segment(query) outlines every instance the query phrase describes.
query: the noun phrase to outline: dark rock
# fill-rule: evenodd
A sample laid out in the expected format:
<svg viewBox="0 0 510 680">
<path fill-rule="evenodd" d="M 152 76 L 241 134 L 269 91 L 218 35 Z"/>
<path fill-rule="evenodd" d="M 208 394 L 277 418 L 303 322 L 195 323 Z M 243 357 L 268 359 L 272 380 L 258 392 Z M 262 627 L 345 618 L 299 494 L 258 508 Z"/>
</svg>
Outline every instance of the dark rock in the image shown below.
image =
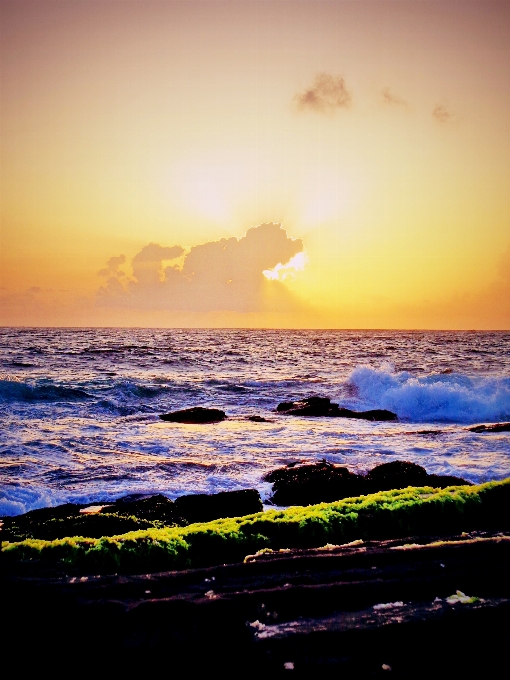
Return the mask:
<svg viewBox="0 0 510 680">
<path fill-rule="evenodd" d="M 273 484 L 270 501 L 277 505 L 307 505 L 325 502 L 334 502 L 344 498 L 395 489 L 401 489 L 410 486 L 430 486 L 434 488 L 445 488 L 449 486 L 471 485 L 471 483 L 459 477 L 438 475 L 429 475 L 423 467 L 407 461 L 395 461 L 376 466 L 365 476 L 354 474 L 344 467 L 334 465 L 326 461 L 312 464 L 291 463 L 285 467 L 276 469 L 266 474 L 263 479 Z"/>
<path fill-rule="evenodd" d="M 199 494 L 182 496 L 176 499 L 175 508 L 178 515 L 185 518 L 189 523 L 210 521 L 221 518 L 242 516 L 263 511 L 263 507 L 258 490 L 248 489 L 212 494 Z"/>
<path fill-rule="evenodd" d="M 426 481 L 428 476 L 426 470 L 422 467 L 416 464 L 405 461 L 394 461 L 382 464 L 375 467 L 365 476 L 371 493 L 380 491 L 404 488 L 408 486 L 421 486 L 426 485 Z"/>
<path fill-rule="evenodd" d="M 121 498 L 110 504 L 96 503 L 97 511 L 87 513 L 87 508 L 93 506 L 68 503 L 54 507 L 34 510 L 19 516 L 3 518 L 3 525 L 1 534 L 2 540 L 20 541 L 30 538 L 46 540 L 53 540 L 70 536 L 81 536 L 95 538 L 126 533 L 130 531 L 167 526 L 184 525 L 188 523 L 178 516 L 172 501 L 161 495 L 146 497 L 134 495 Z"/>
<path fill-rule="evenodd" d="M 296 404 L 301 402 L 282 402 L 277 406 L 276 411 L 279 412 L 288 411 L 294 408 L 295 408 Z"/>
<path fill-rule="evenodd" d="M 375 492 L 388 490 L 405 488 L 408 486 L 430 486 L 434 488 L 445 488 L 449 486 L 471 485 L 471 482 L 467 481 L 460 477 L 445 475 L 428 474 L 424 468 L 416 464 L 405 461 L 394 461 L 392 462 L 379 465 L 372 469 L 366 476 L 367 481 L 371 492 Z"/>
<path fill-rule="evenodd" d="M 271 421 L 258 415 L 256 415 L 248 417 L 248 421 L 249 420 L 253 422 L 271 422 Z"/>
<path fill-rule="evenodd" d="M 140 519 L 163 522 L 165 525 L 178 524 L 182 524 L 183 522 L 176 512 L 175 503 L 161 494 L 145 497 L 138 495 L 127 496 L 116 500 L 114 504 L 106 506 L 99 512 L 108 514 L 115 513 L 116 515 L 125 517 L 134 516 Z"/>
<path fill-rule="evenodd" d="M 486 424 L 479 425 L 474 427 L 466 428 L 470 431 L 478 433 L 485 432 L 505 432 L 510 431 L 510 422 L 502 423 L 484 425 Z"/>
<path fill-rule="evenodd" d="M 34 510 L 19 516 L 2 518 L 3 524 L 0 534 L 2 540 L 14 542 L 31 538 L 36 539 L 53 540 L 70 536 L 80 536 L 96 538 L 121 534 L 137 530 L 170 526 L 184 526 L 191 522 L 203 522 L 225 517 L 233 517 L 256 513 L 264 509 L 258 491 L 250 489 L 208 495 L 204 494 L 182 496 L 174 502 L 162 495 L 145 496 L 141 494 L 135 494 L 123 497 L 112 503 L 96 503 L 97 509 L 90 505 L 66 504 L 52 508 Z M 90 506 L 93 512 L 82 512 Z"/>
<path fill-rule="evenodd" d="M 277 505 L 307 505 L 325 502 L 333 502 L 341 499 L 366 493 L 365 481 L 363 477 L 351 472 L 346 468 L 323 461 L 315 464 L 294 464 L 272 471 L 264 476 L 265 481 L 273 482 L 271 502 Z"/>
<path fill-rule="evenodd" d="M 443 431 L 439 430 L 421 430 L 419 431 L 410 431 L 405 433 L 405 434 L 410 435 L 417 435 L 432 436 L 436 436 L 443 433 Z"/>
<path fill-rule="evenodd" d="M 84 506 L 77 504 L 68 503 L 54 507 L 50 507 L 33 510 L 18 516 L 2 518 L 3 523 L 2 530 L 0 535 L 2 540 L 13 541 L 20 541 L 29 538 L 43 538 L 37 534 L 40 527 L 49 522 L 79 517 L 80 509 Z"/>
<path fill-rule="evenodd" d="M 211 409 L 200 407 L 193 407 L 186 409 L 180 410 L 161 415 L 159 416 L 162 420 L 170 422 L 175 422 L 191 424 L 194 423 L 205 423 L 218 422 L 223 420 L 227 417 L 224 411 L 217 409 Z"/>
<path fill-rule="evenodd" d="M 339 417 L 354 418 L 375 421 L 394 421 L 398 420 L 398 416 L 394 413 L 388 410 L 382 409 L 376 409 L 359 412 L 346 409 L 339 409 L 338 414 L 333 413 L 334 416 Z"/>
<path fill-rule="evenodd" d="M 177 676 L 220 677 L 280 678 L 289 675 L 283 663 L 294 663 L 296 677 L 332 677 L 362 680 L 387 677 L 442 680 L 504 677 L 509 615 L 508 583 L 509 537 L 500 533 L 488 536 L 443 536 L 443 540 L 408 537 L 395 541 L 367 541 L 363 544 L 329 549 L 268 553 L 253 561 L 180 571 L 112 575 L 66 578 L 42 573 L 33 562 L 11 573 L 0 573 L 0 598 L 3 620 L 2 647 L 14 659 L 22 660 L 25 673 L 40 674 L 41 660 L 52 656 L 63 670 L 100 660 L 101 674 L 109 677 L 156 676 Z M 459 588 L 479 599 L 470 604 L 449 604 L 446 599 Z M 39 621 L 44 613 L 44 625 L 28 624 Z"/>
<path fill-rule="evenodd" d="M 445 488 L 449 486 L 453 486 L 472 485 L 472 483 L 459 477 L 447 475 L 443 475 L 427 474 L 427 486 L 431 486 L 435 488 Z"/>
<path fill-rule="evenodd" d="M 329 398 L 317 397 L 311 397 L 295 402 L 282 402 L 277 406 L 276 411 L 286 415 L 316 417 L 339 417 L 361 419 L 373 421 L 392 421 L 398 419 L 397 415 L 390 411 L 382 409 L 377 409 L 365 411 L 354 411 L 350 409 L 340 408 L 338 404 L 332 403 Z"/>
<path fill-rule="evenodd" d="M 157 525 L 153 522 L 131 516 L 121 516 L 113 513 L 105 514 L 96 513 L 92 514 L 71 514 L 66 517 L 59 513 L 54 517 L 47 516 L 37 521 L 26 522 L 26 515 L 6 519 L 12 521 L 4 521 L 4 526 L 1 534 L 2 540 L 19 541 L 29 539 L 54 540 L 66 537 L 79 536 L 94 538 L 99 538 L 103 536 L 111 536 L 137 530 L 152 528 Z"/>
</svg>

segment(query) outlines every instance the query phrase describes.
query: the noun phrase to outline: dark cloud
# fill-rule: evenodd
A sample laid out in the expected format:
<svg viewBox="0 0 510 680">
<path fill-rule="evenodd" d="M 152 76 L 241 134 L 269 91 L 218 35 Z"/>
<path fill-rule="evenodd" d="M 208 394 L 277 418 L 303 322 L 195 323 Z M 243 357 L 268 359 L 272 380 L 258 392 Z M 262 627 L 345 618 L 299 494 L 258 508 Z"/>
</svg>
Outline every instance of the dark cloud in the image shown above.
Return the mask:
<svg viewBox="0 0 510 680">
<path fill-rule="evenodd" d="M 316 77 L 312 87 L 296 95 L 294 99 L 298 110 L 303 111 L 312 111 L 325 114 L 333 113 L 338 109 L 346 108 L 350 107 L 352 98 L 351 94 L 347 89 L 344 78 L 339 76 L 336 77 L 326 73 L 320 73 Z"/>
<path fill-rule="evenodd" d="M 447 123 L 452 121 L 454 117 L 453 113 L 451 112 L 445 104 L 437 104 L 432 112 L 432 116 L 440 123 Z"/>
<path fill-rule="evenodd" d="M 163 268 L 163 261 L 178 258 L 184 251 L 179 245 L 168 248 L 152 243 L 145 247 L 132 260 L 134 278 L 126 283 L 119 276 L 112 276 L 99 291 L 98 300 L 99 305 L 131 307 L 141 309 L 167 309 L 193 311 L 259 311 L 265 308 L 266 293 L 270 287 L 277 305 L 292 306 L 290 295 L 284 285 L 278 281 L 269 281 L 263 273 L 287 262 L 304 248 L 301 240 L 289 238 L 280 224 L 268 223 L 249 229 L 244 237 L 209 242 L 193 247 L 185 256 L 182 268 L 176 265 Z"/>
<path fill-rule="evenodd" d="M 382 98 L 384 103 L 388 105 L 393 106 L 407 107 L 408 103 L 403 99 L 396 95 L 391 92 L 389 87 L 387 87 L 382 90 Z"/>
</svg>

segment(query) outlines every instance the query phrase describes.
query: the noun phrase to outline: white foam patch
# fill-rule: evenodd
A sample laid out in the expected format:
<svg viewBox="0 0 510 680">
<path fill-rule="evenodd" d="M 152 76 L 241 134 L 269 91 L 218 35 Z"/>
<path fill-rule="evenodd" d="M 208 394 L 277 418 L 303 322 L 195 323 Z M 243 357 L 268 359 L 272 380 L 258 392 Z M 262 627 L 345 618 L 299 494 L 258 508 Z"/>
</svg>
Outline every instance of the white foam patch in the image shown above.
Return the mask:
<svg viewBox="0 0 510 680">
<path fill-rule="evenodd" d="M 53 507 L 66 502 L 66 499 L 57 494 L 52 493 L 49 489 L 37 489 L 29 487 L 22 487 L 15 485 L 0 488 L 0 516 L 15 516 L 36 509 L 47 507 Z"/>
<path fill-rule="evenodd" d="M 510 377 L 472 377 L 457 373 L 447 374 L 436 374 L 418 377 L 406 372 L 396 372 L 389 366 L 377 369 L 362 365 L 351 372 L 348 383 L 355 389 L 357 405 L 366 408 L 381 408 L 393 411 L 401 418 L 416 422 L 440 422 L 463 423 L 493 422 L 510 420 Z"/>
</svg>

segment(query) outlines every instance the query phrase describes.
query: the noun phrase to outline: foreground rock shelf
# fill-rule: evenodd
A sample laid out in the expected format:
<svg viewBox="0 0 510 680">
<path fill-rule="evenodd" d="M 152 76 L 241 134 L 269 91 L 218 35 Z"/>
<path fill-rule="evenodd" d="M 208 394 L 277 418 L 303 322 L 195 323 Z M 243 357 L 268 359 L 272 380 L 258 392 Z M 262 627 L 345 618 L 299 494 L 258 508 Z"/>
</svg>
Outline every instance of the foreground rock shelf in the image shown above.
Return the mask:
<svg viewBox="0 0 510 680">
<path fill-rule="evenodd" d="M 498 677 L 508 644 L 510 534 L 481 532 L 435 541 L 430 538 L 359 542 L 348 546 L 260 553 L 242 563 L 183 571 L 127 576 L 102 576 L 46 578 L 4 573 L 0 580 L 3 619 L 7 624 L 3 636 L 3 647 L 28 670 L 38 668 L 42 659 L 57 659 L 60 671 L 88 662 L 97 674 L 99 658 L 102 674 L 163 672 L 169 674 L 221 673 L 226 676 L 277 677 L 290 671 L 302 677 L 315 673 L 350 678 L 391 677 Z"/>
</svg>

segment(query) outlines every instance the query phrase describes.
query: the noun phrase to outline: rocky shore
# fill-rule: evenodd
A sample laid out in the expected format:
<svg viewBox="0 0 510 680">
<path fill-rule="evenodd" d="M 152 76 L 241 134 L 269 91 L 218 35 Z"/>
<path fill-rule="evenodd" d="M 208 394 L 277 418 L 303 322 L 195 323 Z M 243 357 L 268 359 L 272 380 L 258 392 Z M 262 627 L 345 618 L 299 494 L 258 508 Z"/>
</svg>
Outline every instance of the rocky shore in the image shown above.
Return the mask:
<svg viewBox="0 0 510 680">
<path fill-rule="evenodd" d="M 257 489 L 182 496 L 173 501 L 162 495 L 132 495 L 91 505 L 69 503 L 0 519 L 0 594 L 5 631 L 2 644 L 26 671 L 37 671 L 43 659 L 57 659 L 56 675 L 84 663 L 95 673 L 191 673 L 277 677 L 290 674 L 309 678 L 315 673 L 350 678 L 398 677 L 403 678 L 496 677 L 506 662 L 505 653 L 509 640 L 510 479 L 476 486 L 458 477 L 429 474 L 425 468 L 408 461 L 391 461 L 361 474 L 323 460 L 318 462 L 297 461 L 268 472 L 263 479 L 273 485 L 268 503 L 277 507 L 265 512 Z M 395 421 L 396 414 L 380 410 L 354 413 L 323 397 L 279 403 L 274 416 L 359 418 L 375 421 Z M 160 416 L 168 423 L 216 423 L 228 417 L 222 410 L 193 407 Z M 508 422 L 470 427 L 481 436 L 508 431 Z M 261 416 L 249 416 L 253 422 L 266 422 Z"/>
<path fill-rule="evenodd" d="M 26 671 L 35 671 L 45 662 L 55 666 L 55 675 L 83 665 L 96 675 L 158 673 L 234 677 L 279 677 L 291 673 L 299 677 L 311 677 L 315 673 L 350 678 L 398 677 L 403 678 L 498 677 L 505 664 L 508 639 L 510 534 L 500 531 L 463 534 L 439 540 L 427 537 L 385 541 L 357 541 L 351 545 L 260 553 L 240 563 L 180 571 L 128 575 L 45 576 L 3 572 L 0 582 L 4 631 L 2 638 L 5 653 Z"/>
<path fill-rule="evenodd" d="M 184 527 L 196 522 L 209 522 L 217 519 L 243 516 L 261 512 L 264 506 L 256 488 L 212 494 L 195 494 L 182 496 L 173 501 L 160 494 L 152 496 L 132 495 L 122 497 L 114 502 L 98 501 L 92 505 L 68 503 L 57 507 L 34 510 L 19 516 L 0 518 L 1 524 L 0 538 L 4 541 L 14 542 L 29 539 L 55 540 L 73 536 L 98 538 L 142 530 Z M 337 501 L 347 498 L 388 490 L 422 486 L 438 489 L 453 486 L 471 486 L 470 482 L 457 477 L 428 474 L 423 467 L 406 461 L 395 461 L 377 466 L 364 475 L 356 474 L 343 467 L 323 461 L 316 463 L 293 463 L 267 473 L 263 479 L 272 483 L 272 493 L 268 503 L 280 506 L 303 506 Z"/>
<path fill-rule="evenodd" d="M 499 677 L 509 639 L 510 480 L 477 486 L 409 487 L 323 504 L 263 512 L 205 523 L 147 529 L 109 538 L 28 539 L 17 543 L 3 543 L 0 564 L 0 595 L 4 628 L 1 644 L 24 672 L 35 672 L 50 659 L 57 677 L 82 664 L 95 674 L 175 674 L 272 677 L 324 674 L 358 679 L 390 676 L 400 678 Z M 172 502 L 159 496 L 147 498 L 125 498 L 115 502 L 117 521 L 153 522 L 174 521 L 176 505 L 183 514 L 189 501 Z M 45 517 L 47 523 L 69 520 L 69 506 L 36 511 L 12 520 L 20 531 L 48 530 L 34 519 Z M 224 512 L 228 493 L 196 500 L 204 512 Z M 261 498 L 250 492 L 232 492 L 236 502 L 259 504 Z M 404 464 L 390 469 L 403 475 L 422 474 Z M 383 465 L 382 473 L 366 475 L 389 484 Z M 81 516 L 97 520 L 105 508 Z M 284 479 L 284 468 L 274 475 Z M 136 507 L 137 516 L 127 514 Z"/>
</svg>

